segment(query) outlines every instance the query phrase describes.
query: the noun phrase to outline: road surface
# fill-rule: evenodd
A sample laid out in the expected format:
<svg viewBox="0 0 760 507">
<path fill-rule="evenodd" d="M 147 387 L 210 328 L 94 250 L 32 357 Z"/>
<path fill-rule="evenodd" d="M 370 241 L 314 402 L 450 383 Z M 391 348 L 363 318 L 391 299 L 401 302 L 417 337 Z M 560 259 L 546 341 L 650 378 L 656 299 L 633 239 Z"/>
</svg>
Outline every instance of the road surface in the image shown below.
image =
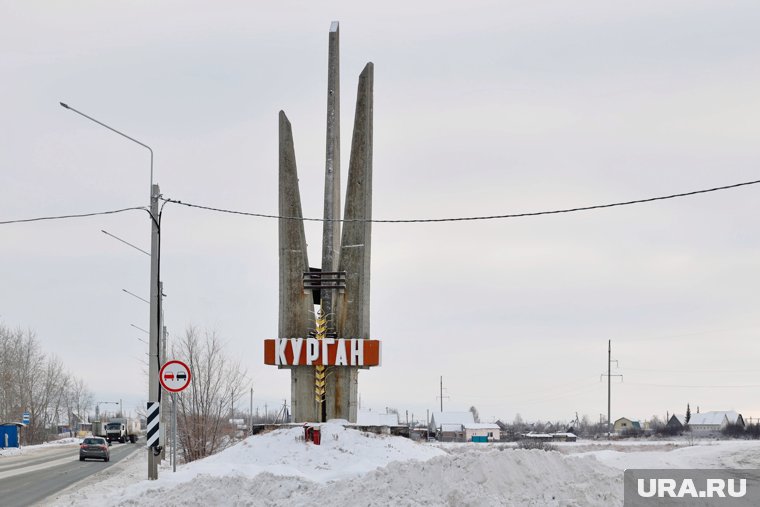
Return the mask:
<svg viewBox="0 0 760 507">
<path fill-rule="evenodd" d="M 1 505 L 11 507 L 31 506 L 89 476 L 114 465 L 136 451 L 145 449 L 143 441 L 135 444 L 127 443 L 123 444 L 115 443 L 111 446 L 110 462 L 90 460 L 79 462 L 79 445 L 56 445 L 49 448 L 37 448 L 18 456 L 0 456 L 0 491 L 2 492 Z"/>
</svg>

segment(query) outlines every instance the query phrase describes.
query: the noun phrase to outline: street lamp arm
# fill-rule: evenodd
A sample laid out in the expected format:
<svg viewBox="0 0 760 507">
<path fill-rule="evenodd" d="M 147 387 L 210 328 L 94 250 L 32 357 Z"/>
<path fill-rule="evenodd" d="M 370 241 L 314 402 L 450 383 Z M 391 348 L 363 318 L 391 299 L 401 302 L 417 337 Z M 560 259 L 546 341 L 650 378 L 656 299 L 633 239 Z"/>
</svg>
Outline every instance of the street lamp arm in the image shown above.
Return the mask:
<svg viewBox="0 0 760 507">
<path fill-rule="evenodd" d="M 123 288 L 122 287 L 122 291 L 144 302 L 150 304 L 150 301 L 131 292 Z"/>
<path fill-rule="evenodd" d="M 74 108 L 63 102 L 58 103 L 64 108 L 74 112 L 122 136 L 148 149 L 150 152 L 151 163 L 150 172 L 151 192 L 152 194 L 153 174 L 153 160 L 154 156 L 152 148 L 146 144 L 114 128 Z"/>
<path fill-rule="evenodd" d="M 138 247 L 133 244 L 126 241 L 112 234 L 107 231 L 101 229 L 101 232 L 137 250 L 147 255 L 148 256 L 150 256 L 150 253 L 143 249 Z"/>
</svg>

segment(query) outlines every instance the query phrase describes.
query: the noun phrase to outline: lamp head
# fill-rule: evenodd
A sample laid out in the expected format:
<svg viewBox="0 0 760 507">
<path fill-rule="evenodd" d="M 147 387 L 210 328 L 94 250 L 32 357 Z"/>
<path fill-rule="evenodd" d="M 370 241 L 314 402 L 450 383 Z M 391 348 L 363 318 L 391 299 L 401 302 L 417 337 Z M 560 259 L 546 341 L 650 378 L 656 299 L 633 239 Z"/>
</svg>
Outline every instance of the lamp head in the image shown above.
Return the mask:
<svg viewBox="0 0 760 507">
<path fill-rule="evenodd" d="M 70 109 L 68 105 L 62 102 L 59 102 L 59 104 L 63 107 L 67 109 Z"/>
</svg>

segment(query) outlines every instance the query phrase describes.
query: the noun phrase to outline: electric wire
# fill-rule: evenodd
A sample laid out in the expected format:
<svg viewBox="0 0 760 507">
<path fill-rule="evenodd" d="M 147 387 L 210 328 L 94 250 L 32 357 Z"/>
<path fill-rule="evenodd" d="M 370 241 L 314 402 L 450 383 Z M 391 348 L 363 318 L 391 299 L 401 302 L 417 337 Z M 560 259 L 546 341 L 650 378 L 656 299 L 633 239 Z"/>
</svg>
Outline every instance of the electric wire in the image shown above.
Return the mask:
<svg viewBox="0 0 760 507">
<path fill-rule="evenodd" d="M 530 217 L 548 215 L 569 213 L 624 206 L 651 202 L 685 197 L 759 184 L 760 180 L 756 180 L 728 185 L 674 194 L 627 201 L 562 209 L 495 215 L 460 217 L 412 219 L 331 219 L 287 216 L 259 213 L 247 212 L 185 202 L 180 200 L 161 197 L 164 201 L 188 207 L 223 213 L 262 218 L 305 221 L 306 222 L 323 222 L 327 221 L 340 222 L 402 223 L 428 223 L 489 220 Z"/>
<path fill-rule="evenodd" d="M 667 384 L 644 383 L 630 382 L 625 382 L 624 385 L 644 386 L 661 387 L 684 388 L 729 388 L 733 389 L 744 388 L 760 388 L 760 384 L 731 385 L 689 385 Z"/>
<path fill-rule="evenodd" d="M 693 191 L 634 200 L 570 208 L 508 214 L 461 217 L 406 219 L 332 219 L 285 216 L 270 214 L 248 212 L 209 206 L 186 202 L 176 199 L 160 197 L 164 204 L 171 203 L 193 208 L 228 214 L 262 218 L 319 222 L 331 221 L 336 222 L 404 223 L 430 223 L 472 221 L 518 218 L 569 213 L 624 206 L 685 197 L 759 184 L 760 180 L 750 181 Z M 144 210 L 150 214 L 150 209 L 140 206 L 98 212 L 38 217 L 0 221 L 0 225 L 14 224 L 88 217 L 114 214 L 134 210 Z M 151 215 L 152 221 L 157 222 L 157 218 Z"/>
<path fill-rule="evenodd" d="M 0 225 L 16 224 L 21 223 L 26 223 L 44 221 L 61 220 L 65 219 L 89 217 L 115 214 L 129 211 L 138 210 L 147 211 L 150 215 L 150 211 L 144 206 L 138 207 L 131 207 L 113 210 L 75 214 L 52 216 L 48 216 L 10 220 L 0 221 Z"/>
<path fill-rule="evenodd" d="M 649 372 L 689 374 L 696 373 L 733 373 L 740 374 L 744 373 L 751 374 L 758 374 L 758 369 L 699 369 L 679 370 L 681 369 L 664 369 L 646 368 L 624 367 L 620 367 L 620 370 L 625 371 L 644 371 Z"/>
</svg>

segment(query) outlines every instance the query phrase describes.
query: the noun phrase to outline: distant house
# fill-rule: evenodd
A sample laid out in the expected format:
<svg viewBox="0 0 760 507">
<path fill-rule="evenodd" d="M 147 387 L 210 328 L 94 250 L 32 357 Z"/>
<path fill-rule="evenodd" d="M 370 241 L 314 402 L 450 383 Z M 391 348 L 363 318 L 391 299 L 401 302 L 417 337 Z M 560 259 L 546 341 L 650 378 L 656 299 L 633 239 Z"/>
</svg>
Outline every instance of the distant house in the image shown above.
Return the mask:
<svg viewBox="0 0 760 507">
<path fill-rule="evenodd" d="M 724 429 L 728 424 L 744 427 L 745 425 L 743 418 L 740 414 L 734 411 L 711 411 L 700 413 L 692 414 L 688 424 L 692 431 L 705 433 L 718 432 Z"/>
<path fill-rule="evenodd" d="M 642 429 L 640 422 L 637 420 L 631 420 L 627 418 L 624 417 L 617 419 L 614 423 L 613 431 L 618 434 L 622 434 L 634 432 L 640 432 Z"/>
<path fill-rule="evenodd" d="M 528 432 L 530 433 L 520 435 L 522 438 L 532 441 L 542 441 L 547 442 L 551 441 L 558 442 L 577 442 L 577 436 L 573 433 L 569 432 L 547 433 L 540 433 Z"/>
<path fill-rule="evenodd" d="M 474 418 L 472 412 L 434 412 L 431 416 L 429 427 L 429 432 L 431 435 L 436 434 L 441 441 L 465 441 L 465 432 L 464 425 L 471 424 L 475 424 Z"/>
<path fill-rule="evenodd" d="M 667 422 L 666 424 L 666 428 L 671 429 L 675 431 L 682 431 L 686 425 L 685 420 L 685 416 L 683 415 L 673 414 Z"/>
<path fill-rule="evenodd" d="M 465 441 L 469 442 L 479 440 L 480 438 L 484 438 L 488 441 L 500 440 L 500 429 L 498 425 L 494 423 L 468 423 L 463 425 Z"/>
</svg>

